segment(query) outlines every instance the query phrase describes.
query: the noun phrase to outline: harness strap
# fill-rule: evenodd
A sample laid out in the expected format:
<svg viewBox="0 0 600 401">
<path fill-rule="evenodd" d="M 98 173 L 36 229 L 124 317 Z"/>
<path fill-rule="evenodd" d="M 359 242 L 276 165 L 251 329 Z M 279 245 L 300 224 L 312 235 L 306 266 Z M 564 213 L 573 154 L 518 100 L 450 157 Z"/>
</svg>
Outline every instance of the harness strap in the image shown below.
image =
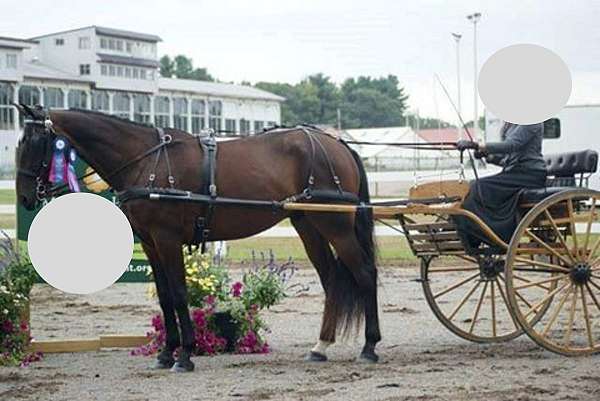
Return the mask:
<svg viewBox="0 0 600 401">
<path fill-rule="evenodd" d="M 307 191 L 308 189 L 309 195 L 314 189 L 314 165 L 316 158 L 316 148 L 315 143 L 319 147 L 325 159 L 330 174 L 337 189 L 340 194 L 344 193 L 339 177 L 338 177 L 332 162 L 327 151 L 321 141 L 316 134 L 320 132 L 318 131 L 308 129 L 311 127 L 302 126 L 301 130 L 305 133 L 309 140 L 311 147 L 311 159 L 309 165 L 309 173 Z"/>
<path fill-rule="evenodd" d="M 218 195 L 216 179 L 217 159 L 217 151 L 218 147 L 213 131 L 208 136 L 204 137 L 197 136 L 198 142 L 202 150 L 203 155 L 202 172 L 202 180 L 201 193 L 208 196 L 212 199 L 216 199 Z M 202 253 L 206 253 L 206 245 L 210 232 L 210 228 L 215 206 L 214 202 L 208 202 L 205 215 L 197 218 L 194 236 L 194 242 L 200 244 Z"/>
</svg>

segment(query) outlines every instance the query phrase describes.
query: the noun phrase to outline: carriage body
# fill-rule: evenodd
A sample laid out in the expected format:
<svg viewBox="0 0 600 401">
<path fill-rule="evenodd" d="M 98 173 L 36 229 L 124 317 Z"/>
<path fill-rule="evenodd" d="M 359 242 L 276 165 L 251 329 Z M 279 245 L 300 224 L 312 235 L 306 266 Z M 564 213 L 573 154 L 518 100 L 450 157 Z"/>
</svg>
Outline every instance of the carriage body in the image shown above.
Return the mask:
<svg viewBox="0 0 600 401">
<path fill-rule="evenodd" d="M 412 202 L 396 215 L 412 251 L 421 261 L 421 281 L 427 301 L 437 318 L 451 331 L 461 337 L 476 342 L 495 342 L 513 339 L 525 332 L 537 343 L 550 350 L 567 355 L 591 354 L 600 351 L 600 339 L 594 329 L 600 319 L 600 305 L 596 291 L 600 289 L 595 279 L 600 280 L 600 240 L 593 231 L 600 219 L 596 208 L 600 193 L 585 188 L 589 178 L 597 169 L 598 154 L 592 151 L 551 156 L 547 158 L 549 178 L 547 188 L 524 191 L 521 196 L 518 220 L 521 221 L 510 242 L 505 244 L 480 218 L 461 208 L 461 202 L 454 199 L 466 195 L 465 186 L 458 182 L 433 183 L 411 190 Z M 453 219 L 457 214 L 473 220 L 487 236 L 487 242 L 475 250 L 465 247 Z M 420 202 L 423 194 L 440 197 L 438 202 Z"/>
</svg>

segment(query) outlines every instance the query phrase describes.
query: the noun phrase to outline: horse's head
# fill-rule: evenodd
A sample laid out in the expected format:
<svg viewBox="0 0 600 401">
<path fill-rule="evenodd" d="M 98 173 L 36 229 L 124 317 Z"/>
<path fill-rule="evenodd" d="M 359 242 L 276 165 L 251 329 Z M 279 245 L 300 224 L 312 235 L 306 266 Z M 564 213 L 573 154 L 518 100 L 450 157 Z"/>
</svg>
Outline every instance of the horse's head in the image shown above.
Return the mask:
<svg viewBox="0 0 600 401">
<path fill-rule="evenodd" d="M 18 142 L 16 153 L 16 161 L 17 175 L 16 182 L 17 200 L 28 210 L 34 209 L 38 202 L 44 199 L 46 190 L 49 184 L 48 179 L 50 161 L 52 156 L 52 145 L 55 135 L 52 124 L 44 110 L 38 107 L 33 108 L 23 105 L 15 105 L 24 119 L 24 127 L 23 132 Z"/>
</svg>

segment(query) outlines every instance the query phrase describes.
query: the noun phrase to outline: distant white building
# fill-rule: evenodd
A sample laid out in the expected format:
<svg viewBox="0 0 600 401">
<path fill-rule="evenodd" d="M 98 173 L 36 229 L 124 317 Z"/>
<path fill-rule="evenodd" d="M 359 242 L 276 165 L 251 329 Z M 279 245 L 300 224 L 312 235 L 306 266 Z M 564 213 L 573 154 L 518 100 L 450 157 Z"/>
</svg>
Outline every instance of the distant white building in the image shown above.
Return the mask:
<svg viewBox="0 0 600 401">
<path fill-rule="evenodd" d="M 249 86 L 159 77 L 157 45 L 161 40 L 159 36 L 96 26 L 49 34 L 25 40 L 0 36 L 0 168 L 5 170 L 14 167 L 14 150 L 21 123 L 11 102 L 33 105 L 40 104 L 47 108 L 82 108 L 91 109 L 162 127 L 173 127 L 194 133 L 208 127 L 248 136 L 268 126 L 280 123 L 280 104 L 284 98 Z"/>
</svg>

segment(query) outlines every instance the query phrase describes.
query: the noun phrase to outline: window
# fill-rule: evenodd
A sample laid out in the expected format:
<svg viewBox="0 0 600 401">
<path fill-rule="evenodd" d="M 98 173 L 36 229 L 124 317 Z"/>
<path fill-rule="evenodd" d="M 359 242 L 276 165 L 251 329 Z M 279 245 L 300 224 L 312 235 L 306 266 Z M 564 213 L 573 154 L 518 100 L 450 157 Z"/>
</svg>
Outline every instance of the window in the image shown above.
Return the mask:
<svg viewBox="0 0 600 401">
<path fill-rule="evenodd" d="M 68 94 L 68 107 L 72 108 L 87 109 L 87 93 L 82 90 L 70 90 Z"/>
<path fill-rule="evenodd" d="M 559 118 L 552 118 L 543 122 L 544 126 L 543 139 L 556 139 L 560 138 L 561 134 L 561 126 Z"/>
<path fill-rule="evenodd" d="M 114 65 L 109 65 L 109 75 L 111 76 L 115 76 L 116 70 Z"/>
<path fill-rule="evenodd" d="M 44 106 L 47 108 L 52 109 L 50 108 L 60 109 L 64 108 L 64 94 L 62 90 L 58 88 L 44 88 Z"/>
<path fill-rule="evenodd" d="M 125 77 L 130 78 L 131 78 L 131 68 L 129 67 L 125 67 L 124 73 L 125 71 Z"/>
<path fill-rule="evenodd" d="M 257 134 L 263 131 L 264 126 L 264 122 L 262 121 L 254 121 L 254 133 Z"/>
<path fill-rule="evenodd" d="M 126 52 L 128 53 L 132 53 L 132 42 L 128 42 L 130 41 L 126 42 Z"/>
<path fill-rule="evenodd" d="M 162 128 L 169 127 L 170 105 L 170 101 L 168 97 L 163 96 L 155 97 L 155 125 Z"/>
<path fill-rule="evenodd" d="M 14 97 L 14 93 L 13 88 L 10 84 L 6 83 L 0 83 L 0 130 L 10 130 L 14 129 L 14 110 L 12 104 Z"/>
<path fill-rule="evenodd" d="M 15 54 L 6 54 L 6 68 L 9 69 L 16 69 L 17 67 L 17 55 Z"/>
<path fill-rule="evenodd" d="M 268 128 L 272 128 L 278 125 L 277 124 L 275 121 L 274 121 L 269 121 L 267 122 L 267 126 Z"/>
<path fill-rule="evenodd" d="M 106 65 L 101 65 L 101 75 L 105 75 L 104 76 L 108 74 L 108 66 Z"/>
<path fill-rule="evenodd" d="M 242 136 L 248 136 L 250 133 L 250 120 L 240 119 L 239 129 Z"/>
<path fill-rule="evenodd" d="M 151 124 L 151 101 L 149 96 L 145 95 L 134 95 L 134 121 L 142 123 Z"/>
<path fill-rule="evenodd" d="M 140 69 L 140 79 L 144 79 L 145 81 L 146 77 L 146 69 L 142 69 L 144 68 Z"/>
<path fill-rule="evenodd" d="M 100 111 L 105 113 L 109 113 L 109 96 L 107 92 L 103 91 L 93 91 L 91 96 L 92 104 L 92 110 Z"/>
<path fill-rule="evenodd" d="M 119 51 L 123 51 L 123 41 L 121 40 L 116 40 L 116 49 Z"/>
<path fill-rule="evenodd" d="M 137 79 L 139 76 L 139 69 L 137 68 L 133 68 L 132 75 L 134 79 Z"/>
<path fill-rule="evenodd" d="M 100 45 L 101 49 L 107 49 L 108 47 L 108 40 L 105 38 L 100 38 Z"/>
<path fill-rule="evenodd" d="M 191 103 L 191 109 L 192 125 L 191 129 L 194 134 L 200 133 L 201 130 L 205 128 L 205 100 L 194 99 Z"/>
<path fill-rule="evenodd" d="M 115 40 L 113 39 L 108 39 L 108 48 L 111 50 L 115 50 L 116 48 Z"/>
<path fill-rule="evenodd" d="M 55 45 L 58 46 L 63 46 L 64 44 L 64 39 L 62 38 L 56 38 L 55 41 Z"/>
<path fill-rule="evenodd" d="M 234 119 L 226 119 L 225 122 L 225 129 L 226 133 L 230 134 L 234 134 L 237 133 L 236 126 L 236 120 Z"/>
<path fill-rule="evenodd" d="M 130 119 L 130 97 L 127 93 L 117 92 L 113 97 L 113 114 L 121 118 Z"/>
<path fill-rule="evenodd" d="M 121 66 L 117 66 L 116 69 L 116 74 L 118 77 L 122 77 L 124 72 L 123 71 L 123 67 Z"/>
<path fill-rule="evenodd" d="M 90 64 L 82 64 L 79 66 L 80 74 L 81 75 L 90 75 Z"/>
<path fill-rule="evenodd" d="M 90 38 L 88 37 L 79 37 L 79 49 L 89 49 L 90 47 Z"/>
<path fill-rule="evenodd" d="M 187 124 L 188 116 L 188 101 L 184 98 L 173 98 L 174 118 L 174 128 L 186 131 L 188 130 Z"/>
<path fill-rule="evenodd" d="M 37 87 L 29 86 L 21 86 L 19 90 L 19 103 L 24 104 L 29 106 L 33 106 L 41 104 L 40 99 L 40 92 Z"/>
<path fill-rule="evenodd" d="M 221 131 L 221 123 L 222 105 L 222 101 L 209 101 L 209 127 L 217 132 Z"/>
</svg>

